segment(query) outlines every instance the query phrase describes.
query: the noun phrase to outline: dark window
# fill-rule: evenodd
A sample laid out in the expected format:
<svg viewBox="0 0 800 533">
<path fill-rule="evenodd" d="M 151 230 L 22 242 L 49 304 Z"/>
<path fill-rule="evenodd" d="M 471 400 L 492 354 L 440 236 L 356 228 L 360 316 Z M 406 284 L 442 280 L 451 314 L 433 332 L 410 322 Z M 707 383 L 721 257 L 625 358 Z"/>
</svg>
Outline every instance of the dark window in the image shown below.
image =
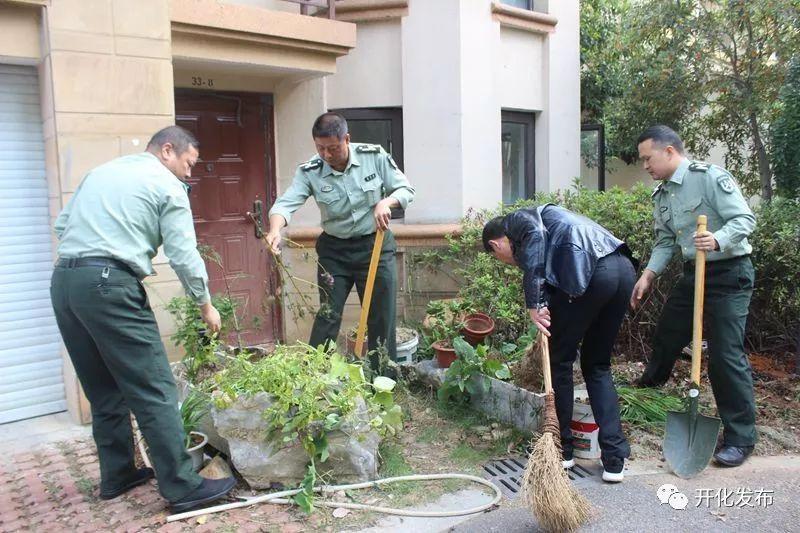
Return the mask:
<svg viewBox="0 0 800 533">
<path fill-rule="evenodd" d="M 348 108 L 332 110 L 343 115 L 347 121 L 351 142 L 377 144 L 381 145 L 392 157 L 400 169 L 404 170 L 403 149 L 403 139 L 402 108 Z M 403 218 L 405 212 L 401 209 L 392 209 L 393 218 Z"/>
<path fill-rule="evenodd" d="M 502 173 L 502 198 L 504 203 L 509 204 L 524 198 L 532 198 L 535 193 L 535 170 L 534 115 L 529 113 L 502 111 L 501 138 Z"/>
<path fill-rule="evenodd" d="M 347 121 L 352 142 L 379 144 L 391 155 L 401 169 L 404 169 L 403 158 L 402 108 L 349 108 L 333 110 L 343 115 Z"/>
<path fill-rule="evenodd" d="M 581 126 L 581 143 L 580 147 L 581 159 L 581 183 L 590 190 L 605 191 L 605 158 L 604 129 L 602 124 L 586 124 Z"/>
</svg>

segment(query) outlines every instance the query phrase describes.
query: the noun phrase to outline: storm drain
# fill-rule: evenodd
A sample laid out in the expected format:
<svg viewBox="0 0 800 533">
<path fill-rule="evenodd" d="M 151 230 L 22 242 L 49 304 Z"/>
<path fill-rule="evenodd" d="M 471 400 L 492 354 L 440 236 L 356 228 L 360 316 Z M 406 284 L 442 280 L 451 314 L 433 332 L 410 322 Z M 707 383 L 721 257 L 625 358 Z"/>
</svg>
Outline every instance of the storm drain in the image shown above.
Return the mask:
<svg viewBox="0 0 800 533">
<path fill-rule="evenodd" d="M 509 499 L 513 499 L 517 497 L 521 491 L 521 485 L 522 479 L 527 462 L 527 458 L 522 456 L 515 456 L 507 458 L 495 460 L 483 466 L 483 476 L 497 485 L 503 494 Z M 568 477 L 574 481 L 579 481 L 585 479 L 598 478 L 598 473 L 588 469 L 578 463 L 572 468 L 567 471 Z"/>
</svg>

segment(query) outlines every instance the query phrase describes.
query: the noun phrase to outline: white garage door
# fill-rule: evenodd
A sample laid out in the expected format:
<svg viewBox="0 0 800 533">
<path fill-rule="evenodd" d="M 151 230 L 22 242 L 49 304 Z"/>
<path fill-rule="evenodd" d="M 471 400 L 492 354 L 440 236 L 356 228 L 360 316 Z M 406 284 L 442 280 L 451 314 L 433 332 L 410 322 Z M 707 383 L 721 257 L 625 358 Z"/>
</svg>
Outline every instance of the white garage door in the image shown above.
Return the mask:
<svg viewBox="0 0 800 533">
<path fill-rule="evenodd" d="M 53 261 L 51 244 L 44 148 L 37 72 L 35 68 L 0 64 L 0 423 L 66 410 L 59 336 L 49 297 L 49 283 Z"/>
</svg>

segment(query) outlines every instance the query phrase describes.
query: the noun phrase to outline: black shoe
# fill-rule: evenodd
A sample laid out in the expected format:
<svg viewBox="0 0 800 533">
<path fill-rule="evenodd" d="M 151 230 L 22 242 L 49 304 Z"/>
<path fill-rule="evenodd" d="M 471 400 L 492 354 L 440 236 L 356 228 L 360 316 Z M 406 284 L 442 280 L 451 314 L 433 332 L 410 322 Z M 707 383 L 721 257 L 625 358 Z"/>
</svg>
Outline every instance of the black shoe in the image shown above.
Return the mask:
<svg viewBox="0 0 800 533">
<path fill-rule="evenodd" d="M 183 512 L 203 504 L 214 501 L 223 497 L 231 491 L 236 486 L 236 480 L 232 477 L 215 480 L 203 478 L 201 485 L 182 499 L 170 503 L 171 510 L 176 513 Z"/>
<path fill-rule="evenodd" d="M 720 449 L 714 456 L 715 461 L 722 466 L 732 467 L 740 466 L 752 453 L 754 449 L 754 446 L 739 447 L 736 446 L 724 445 Z"/>
<path fill-rule="evenodd" d="M 624 477 L 623 471 L 624 469 L 624 458 L 614 457 L 610 457 L 602 460 L 604 470 L 602 475 L 602 479 L 607 482 L 616 483 L 623 481 Z"/>
<path fill-rule="evenodd" d="M 102 500 L 108 500 L 113 499 L 123 494 L 133 488 L 146 482 L 154 477 L 154 472 L 152 468 L 139 468 L 134 476 L 128 481 L 124 483 L 119 487 L 115 489 L 105 491 L 101 490 L 99 496 Z"/>
</svg>

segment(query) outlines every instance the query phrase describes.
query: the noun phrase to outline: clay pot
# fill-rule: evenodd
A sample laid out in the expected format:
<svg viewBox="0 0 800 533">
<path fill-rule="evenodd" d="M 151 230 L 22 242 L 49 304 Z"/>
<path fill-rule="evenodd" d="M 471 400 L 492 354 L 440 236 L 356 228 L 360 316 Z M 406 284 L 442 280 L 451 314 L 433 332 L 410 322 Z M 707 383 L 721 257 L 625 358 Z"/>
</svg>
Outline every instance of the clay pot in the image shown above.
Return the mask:
<svg viewBox="0 0 800 533">
<path fill-rule="evenodd" d="M 495 324 L 492 318 L 483 313 L 470 313 L 464 319 L 464 326 L 461 332 L 467 342 L 473 346 L 477 346 L 489 335 L 495 330 Z"/>
<path fill-rule="evenodd" d="M 456 359 L 455 348 L 444 346 L 445 341 L 436 341 L 431 346 L 434 350 L 437 362 L 439 368 L 448 368 Z"/>
</svg>

